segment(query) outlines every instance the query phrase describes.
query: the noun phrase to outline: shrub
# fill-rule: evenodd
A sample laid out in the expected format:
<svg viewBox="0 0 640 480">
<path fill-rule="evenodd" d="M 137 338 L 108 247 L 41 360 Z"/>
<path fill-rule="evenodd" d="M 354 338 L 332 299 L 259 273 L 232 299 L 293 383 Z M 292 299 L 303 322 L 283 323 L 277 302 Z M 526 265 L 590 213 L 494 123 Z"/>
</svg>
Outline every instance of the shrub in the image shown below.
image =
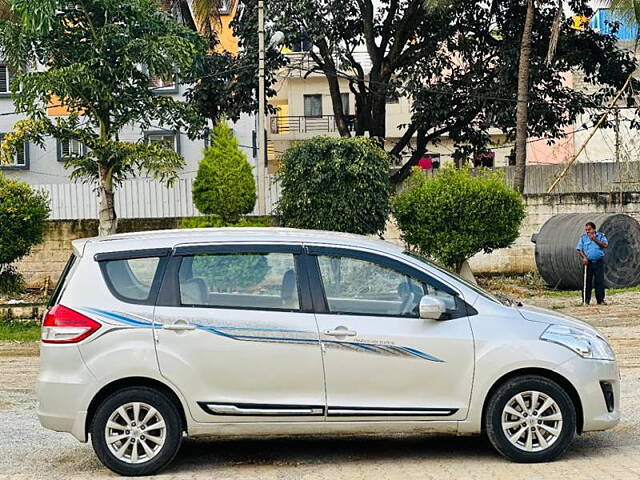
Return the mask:
<svg viewBox="0 0 640 480">
<path fill-rule="evenodd" d="M 201 217 L 192 217 L 183 219 L 180 225 L 180 228 L 218 228 L 227 226 L 234 227 L 267 227 L 272 226 L 272 221 L 270 217 L 241 217 L 236 223 L 225 225 L 220 217 L 210 216 L 203 216 Z"/>
<path fill-rule="evenodd" d="M 246 156 L 240 149 L 232 131 L 225 122 L 221 120 L 212 131 L 211 146 L 206 149 L 204 156 L 199 165 L 197 175 L 193 185 L 193 200 L 196 206 L 201 213 L 219 218 L 223 227 L 237 222 L 241 215 L 250 213 L 254 209 L 256 198 L 256 189 L 251 166 L 247 160 Z"/>
<path fill-rule="evenodd" d="M 279 177 L 281 184 L 281 197 L 277 207 L 283 224 L 290 227 L 339 231 L 361 234 L 383 233 L 389 210 L 389 163 L 387 154 L 367 138 L 340 138 L 317 137 L 296 143 L 282 155 Z"/>
<path fill-rule="evenodd" d="M 21 279 L 11 264 L 29 253 L 32 247 L 42 241 L 46 226 L 45 222 L 49 214 L 48 197 L 44 192 L 34 191 L 28 184 L 9 179 L 0 174 L 0 276 L 2 280 L 0 284 L 0 289 L 9 289 L 2 293 L 13 293 L 11 289 L 21 289 L 22 284 Z"/>
<path fill-rule="evenodd" d="M 521 223 L 525 215 L 524 204 L 521 195 L 505 184 L 503 175 L 499 172 L 485 170 L 472 173 L 469 168 L 461 169 L 445 168 L 432 178 L 416 170 L 410 178 L 407 190 L 396 196 L 393 202 L 393 212 L 405 242 L 422 254 L 433 257 L 448 267 L 459 270 L 464 261 L 480 251 L 488 253 L 497 248 L 505 248 L 511 245 L 517 237 Z"/>
</svg>

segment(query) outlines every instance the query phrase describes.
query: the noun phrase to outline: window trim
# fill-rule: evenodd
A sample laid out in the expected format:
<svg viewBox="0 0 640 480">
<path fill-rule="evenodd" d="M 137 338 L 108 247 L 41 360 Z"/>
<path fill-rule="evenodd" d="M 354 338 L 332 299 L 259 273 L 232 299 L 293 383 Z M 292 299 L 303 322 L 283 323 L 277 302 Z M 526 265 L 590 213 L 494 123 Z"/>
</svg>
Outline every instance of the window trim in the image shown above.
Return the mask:
<svg viewBox="0 0 640 480">
<path fill-rule="evenodd" d="M 10 77 L 9 70 L 9 66 L 5 63 L 0 63 L 0 67 L 5 67 L 5 79 L 7 87 L 7 91 L 0 91 L 0 98 L 9 98 L 11 95 Z"/>
<path fill-rule="evenodd" d="M 173 135 L 174 139 L 174 151 L 179 154 L 181 154 L 181 144 L 180 139 L 181 135 L 180 131 L 168 130 L 148 130 L 144 132 L 144 139 L 145 143 L 149 144 L 149 137 L 162 135 L 163 136 Z"/>
<path fill-rule="evenodd" d="M 0 169 L 5 170 L 29 170 L 30 166 L 30 143 L 25 141 L 23 145 L 24 159 L 24 163 L 22 164 L 12 163 L 14 164 L 8 164 L 0 163 Z M 7 132 L 0 132 L 0 143 L 3 138 Z"/>
<path fill-rule="evenodd" d="M 156 306 L 163 306 L 185 308 L 201 308 L 258 311 L 301 313 L 314 313 L 311 290 L 309 284 L 309 267 L 306 261 L 302 244 L 248 244 L 244 243 L 234 244 L 226 244 L 201 244 L 193 245 L 185 244 L 176 246 L 170 259 L 157 299 Z M 180 290 L 179 273 L 183 258 L 189 256 L 219 254 L 242 254 L 253 253 L 259 254 L 264 253 L 287 253 L 293 256 L 296 274 L 296 281 L 298 290 L 299 308 L 294 309 L 266 308 L 243 306 L 198 305 L 182 304 Z"/>
<path fill-rule="evenodd" d="M 59 139 L 56 139 L 56 145 L 57 161 L 60 162 L 64 162 L 63 147 L 63 140 Z M 73 140 L 76 141 L 80 144 L 80 151 L 79 155 L 82 156 L 86 155 L 87 151 L 86 145 L 81 142 L 77 141 L 79 140 Z M 66 142 L 71 142 L 72 140 L 67 138 Z"/>
<path fill-rule="evenodd" d="M 464 306 L 457 313 L 446 320 L 450 320 L 471 315 L 474 310 L 466 303 L 460 293 L 444 283 L 411 265 L 387 256 L 382 253 L 375 253 L 346 247 L 316 246 L 311 245 L 306 247 L 308 255 L 314 257 L 314 269 L 310 276 L 313 291 L 319 290 L 322 299 L 314 298 L 315 314 L 361 316 L 370 316 L 403 319 L 416 319 L 412 317 L 406 317 L 398 315 L 348 312 L 330 312 L 317 257 L 324 256 L 345 257 L 374 263 L 394 270 L 401 274 L 409 276 L 419 281 L 458 298 Z"/>
<path fill-rule="evenodd" d="M 305 118 L 320 118 L 323 116 L 322 99 L 322 94 L 303 94 L 303 113 Z M 306 99 L 312 97 L 319 97 L 319 110 L 321 112 L 317 115 L 307 115 L 306 108 Z"/>
<path fill-rule="evenodd" d="M 142 72 L 147 76 L 149 85 L 148 86 L 152 93 L 159 95 L 174 94 L 179 93 L 179 80 L 177 72 L 174 72 L 173 77 L 174 81 L 173 86 L 167 87 L 155 87 L 151 86 L 151 80 L 154 75 L 151 75 L 147 66 L 143 64 L 142 68 Z"/>
<path fill-rule="evenodd" d="M 218 9 L 218 13 L 221 15 L 228 15 L 231 13 L 232 7 L 232 0 L 222 0 L 220 8 Z"/>
<path fill-rule="evenodd" d="M 110 293 L 117 299 L 125 303 L 132 304 L 154 306 L 157 302 L 158 296 L 169 258 L 168 254 L 172 249 L 148 249 L 144 250 L 137 250 L 114 252 L 106 252 L 94 254 L 94 260 L 98 262 L 101 273 Z M 159 258 L 158 264 L 148 295 L 146 299 L 135 299 L 123 296 L 118 292 L 110 278 L 107 271 L 107 262 L 137 259 L 142 258 Z"/>
</svg>

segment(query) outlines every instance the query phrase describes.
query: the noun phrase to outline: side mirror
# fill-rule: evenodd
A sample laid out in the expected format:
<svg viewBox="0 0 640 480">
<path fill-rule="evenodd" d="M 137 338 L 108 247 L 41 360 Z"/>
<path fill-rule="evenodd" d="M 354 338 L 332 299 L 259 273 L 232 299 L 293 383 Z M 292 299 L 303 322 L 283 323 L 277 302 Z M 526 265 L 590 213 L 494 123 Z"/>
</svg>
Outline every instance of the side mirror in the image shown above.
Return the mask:
<svg viewBox="0 0 640 480">
<path fill-rule="evenodd" d="M 433 296 L 428 295 L 424 295 L 420 301 L 419 308 L 420 318 L 432 320 L 439 320 L 443 315 L 446 311 L 446 307 L 444 302 L 440 299 Z"/>
</svg>

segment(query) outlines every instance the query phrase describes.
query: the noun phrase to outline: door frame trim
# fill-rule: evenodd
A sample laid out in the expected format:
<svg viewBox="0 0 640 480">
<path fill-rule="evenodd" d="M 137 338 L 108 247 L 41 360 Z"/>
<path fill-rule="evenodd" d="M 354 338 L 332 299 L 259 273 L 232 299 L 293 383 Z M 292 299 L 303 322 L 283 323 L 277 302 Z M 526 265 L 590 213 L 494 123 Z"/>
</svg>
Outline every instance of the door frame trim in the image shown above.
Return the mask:
<svg viewBox="0 0 640 480">
<path fill-rule="evenodd" d="M 314 405 L 292 405 L 270 404 L 237 403 L 225 402 L 197 402 L 200 407 L 208 414 L 218 416 L 293 416 L 324 416 L 325 412 L 324 406 Z"/>
</svg>

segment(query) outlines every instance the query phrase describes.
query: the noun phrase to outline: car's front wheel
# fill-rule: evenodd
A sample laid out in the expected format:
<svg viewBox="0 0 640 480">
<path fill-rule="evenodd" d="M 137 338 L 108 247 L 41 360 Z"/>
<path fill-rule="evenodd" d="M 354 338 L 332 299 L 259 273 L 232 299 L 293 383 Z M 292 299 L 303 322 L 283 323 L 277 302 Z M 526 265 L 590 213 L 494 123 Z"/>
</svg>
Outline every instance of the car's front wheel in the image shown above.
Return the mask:
<svg viewBox="0 0 640 480">
<path fill-rule="evenodd" d="M 531 375 L 513 378 L 501 385 L 492 395 L 485 410 L 484 426 L 489 439 L 498 452 L 513 461 L 529 463 L 552 461 L 567 449 L 576 432 L 576 412 L 572 400 L 563 388 L 555 382 L 543 377 Z"/>
<path fill-rule="evenodd" d="M 182 432 L 180 416 L 174 404 L 161 392 L 145 387 L 133 387 L 118 391 L 103 401 L 96 411 L 90 430 L 93 447 L 98 457 L 105 466 L 117 473 L 128 476 L 137 476 L 154 474 L 168 465 L 174 458 L 181 444 Z"/>
</svg>

